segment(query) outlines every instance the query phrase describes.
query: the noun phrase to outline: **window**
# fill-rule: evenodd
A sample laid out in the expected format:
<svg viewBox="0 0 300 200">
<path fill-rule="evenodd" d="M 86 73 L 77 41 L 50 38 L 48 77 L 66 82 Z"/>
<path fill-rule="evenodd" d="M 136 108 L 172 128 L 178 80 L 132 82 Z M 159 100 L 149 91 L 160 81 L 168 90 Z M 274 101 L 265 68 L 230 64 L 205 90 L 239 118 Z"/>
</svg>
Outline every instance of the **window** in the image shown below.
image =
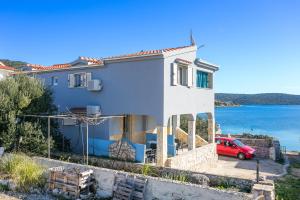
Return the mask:
<svg viewBox="0 0 300 200">
<path fill-rule="evenodd" d="M 198 70 L 197 73 L 197 79 L 196 83 L 198 88 L 212 88 L 212 74 L 210 73 L 205 72 L 201 71 Z"/>
<path fill-rule="evenodd" d="M 58 84 L 58 77 L 57 76 L 53 76 L 51 79 L 51 85 L 53 86 L 57 86 Z"/>
<path fill-rule="evenodd" d="M 178 66 L 177 78 L 178 84 L 185 86 L 187 86 L 188 78 L 188 68 L 183 66 Z"/>
<path fill-rule="evenodd" d="M 234 140 L 233 142 L 238 146 L 241 147 L 245 146 L 242 142 L 238 140 Z"/>
<path fill-rule="evenodd" d="M 74 87 L 84 87 L 85 85 L 85 77 L 86 77 L 85 73 L 77 73 L 79 74 L 74 74 Z"/>
</svg>

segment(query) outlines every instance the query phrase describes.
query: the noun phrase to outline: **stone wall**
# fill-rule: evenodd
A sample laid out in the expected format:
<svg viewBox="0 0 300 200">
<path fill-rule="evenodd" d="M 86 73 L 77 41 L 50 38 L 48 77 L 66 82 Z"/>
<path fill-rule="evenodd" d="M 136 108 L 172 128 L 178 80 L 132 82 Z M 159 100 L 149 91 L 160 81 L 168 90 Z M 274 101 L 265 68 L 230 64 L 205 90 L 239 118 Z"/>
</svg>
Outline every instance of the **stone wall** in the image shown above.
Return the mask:
<svg viewBox="0 0 300 200">
<path fill-rule="evenodd" d="M 166 179 L 151 177 L 147 177 L 148 180 L 145 193 L 145 200 L 162 199 L 170 200 L 179 199 L 183 199 L 187 200 L 191 199 L 202 199 L 211 200 L 216 199 L 229 200 L 233 200 L 250 199 L 249 194 L 242 193 L 238 192 L 225 191 L 212 188 L 205 186 L 187 183 L 183 183 Z M 52 167 L 63 166 L 67 168 L 71 168 L 92 169 L 94 172 L 98 187 L 98 189 L 103 195 L 103 193 L 107 194 L 111 196 L 113 191 L 114 180 L 115 174 L 121 172 L 119 171 L 113 170 L 78 164 L 71 163 L 39 157 L 33 158 L 39 163 L 48 168 Z"/>
<path fill-rule="evenodd" d="M 136 150 L 126 141 L 119 140 L 109 146 L 109 156 L 113 158 L 121 159 L 122 160 L 135 161 L 136 154 Z"/>
<path fill-rule="evenodd" d="M 262 139 L 244 138 L 238 138 L 240 141 L 249 146 L 255 149 L 256 151 L 256 155 L 258 158 L 262 158 L 275 160 L 276 159 L 275 152 L 274 153 L 275 149 L 273 147 L 273 143 L 271 139 Z"/>
<path fill-rule="evenodd" d="M 163 176 L 185 175 L 189 180 L 196 176 L 203 177 L 200 179 L 206 179 L 203 181 L 190 181 L 193 183 L 212 186 L 224 185 L 224 184 L 232 186 L 240 190 L 245 191 L 250 191 L 253 185 L 254 184 L 252 180 L 246 179 L 223 176 L 205 173 L 201 172 L 202 173 L 191 171 L 184 169 L 178 169 L 166 167 L 150 166 L 150 173 L 154 176 L 165 177 Z M 119 161 L 117 160 L 113 160 L 97 157 L 89 156 L 89 164 L 98 167 L 111 169 L 124 171 L 132 173 L 142 173 L 144 165 L 139 163 Z M 83 156 L 73 155 L 70 158 L 70 162 L 81 163 L 83 162 L 82 157 Z M 60 158 L 61 156 L 56 157 Z"/>
<path fill-rule="evenodd" d="M 166 167 L 185 170 L 197 171 L 201 169 L 204 169 L 213 167 L 217 164 L 218 156 L 216 152 L 216 145 L 217 144 L 213 143 L 212 144 L 208 144 L 204 146 L 195 149 L 181 154 L 174 157 L 168 158 L 167 162 L 166 163 Z"/>
</svg>

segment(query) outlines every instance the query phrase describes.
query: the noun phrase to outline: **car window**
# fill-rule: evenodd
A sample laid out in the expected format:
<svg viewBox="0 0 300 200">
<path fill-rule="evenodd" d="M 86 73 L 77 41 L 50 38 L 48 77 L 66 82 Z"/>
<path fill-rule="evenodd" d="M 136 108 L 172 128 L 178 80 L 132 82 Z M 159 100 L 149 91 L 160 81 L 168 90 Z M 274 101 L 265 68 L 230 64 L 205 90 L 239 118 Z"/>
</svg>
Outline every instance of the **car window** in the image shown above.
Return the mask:
<svg viewBox="0 0 300 200">
<path fill-rule="evenodd" d="M 221 144 L 221 140 L 219 139 L 217 139 L 216 142 L 217 144 Z"/>
<path fill-rule="evenodd" d="M 242 142 L 238 140 L 234 140 L 233 142 L 238 146 L 241 147 L 245 146 Z"/>
<path fill-rule="evenodd" d="M 232 142 L 231 142 L 227 140 L 224 142 L 225 146 L 229 146 L 229 147 L 233 146 Z"/>
</svg>

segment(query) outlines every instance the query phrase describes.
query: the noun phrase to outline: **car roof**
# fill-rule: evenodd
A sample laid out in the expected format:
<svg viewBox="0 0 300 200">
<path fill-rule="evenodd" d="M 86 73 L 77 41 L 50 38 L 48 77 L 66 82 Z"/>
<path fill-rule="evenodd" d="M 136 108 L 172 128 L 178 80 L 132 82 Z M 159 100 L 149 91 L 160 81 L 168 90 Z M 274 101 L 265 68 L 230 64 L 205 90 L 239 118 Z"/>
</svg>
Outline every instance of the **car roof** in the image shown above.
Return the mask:
<svg viewBox="0 0 300 200">
<path fill-rule="evenodd" d="M 232 141 L 236 139 L 235 138 L 221 137 L 217 137 L 214 139 L 220 139 Z"/>
</svg>

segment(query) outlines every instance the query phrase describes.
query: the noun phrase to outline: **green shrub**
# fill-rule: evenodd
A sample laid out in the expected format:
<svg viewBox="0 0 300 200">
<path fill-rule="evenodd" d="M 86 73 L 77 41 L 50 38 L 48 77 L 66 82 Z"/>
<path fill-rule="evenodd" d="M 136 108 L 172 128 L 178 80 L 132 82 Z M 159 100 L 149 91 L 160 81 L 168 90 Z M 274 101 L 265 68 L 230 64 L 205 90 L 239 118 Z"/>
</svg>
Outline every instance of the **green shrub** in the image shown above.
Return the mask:
<svg viewBox="0 0 300 200">
<path fill-rule="evenodd" d="M 25 155 L 21 154 L 12 154 L 4 157 L 0 162 L 0 170 L 4 173 L 8 174 L 13 181 L 14 181 L 20 191 L 27 191 L 32 187 L 43 187 L 45 184 L 46 178 L 43 176 L 44 172 L 44 168 L 36 163 L 36 162 L 29 157 Z"/>
<path fill-rule="evenodd" d="M 156 172 L 155 174 L 155 169 L 151 166 L 147 164 L 144 164 L 142 169 L 141 170 L 141 174 L 145 175 L 146 176 L 157 176 Z"/>
<path fill-rule="evenodd" d="M 300 200 L 300 194 L 299 196 L 300 186 L 300 179 L 289 175 L 277 180 L 276 179 L 275 184 L 276 200 Z"/>
</svg>

